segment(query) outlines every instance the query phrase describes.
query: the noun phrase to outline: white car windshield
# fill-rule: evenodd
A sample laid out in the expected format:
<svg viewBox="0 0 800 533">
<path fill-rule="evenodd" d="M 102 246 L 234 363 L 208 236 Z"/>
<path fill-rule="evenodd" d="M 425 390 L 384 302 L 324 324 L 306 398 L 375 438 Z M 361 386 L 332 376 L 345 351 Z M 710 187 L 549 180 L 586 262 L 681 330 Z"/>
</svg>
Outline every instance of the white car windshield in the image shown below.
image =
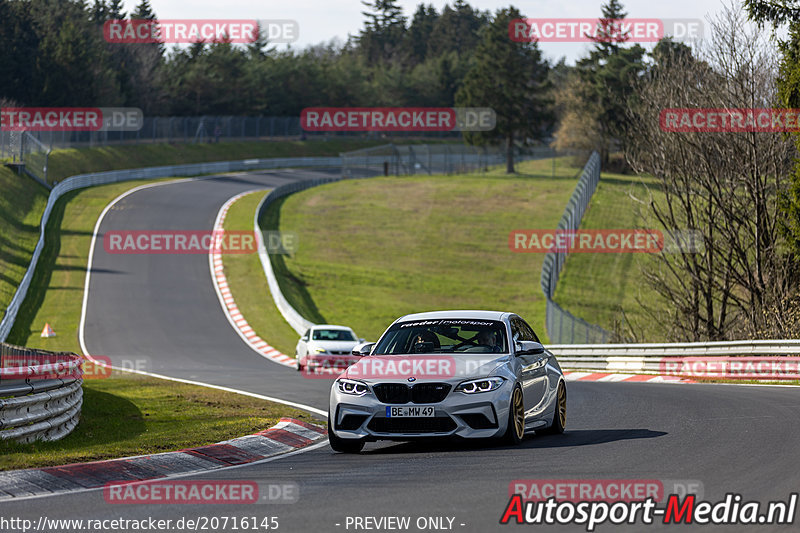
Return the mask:
<svg viewBox="0 0 800 533">
<path fill-rule="evenodd" d="M 351 331 L 342 329 L 314 329 L 312 336 L 312 340 L 327 341 L 355 341 L 357 340 Z"/>
<path fill-rule="evenodd" d="M 404 322 L 393 325 L 380 340 L 373 353 L 377 355 L 390 355 L 424 353 L 508 353 L 504 323 L 497 321 L 465 319 L 441 319 Z"/>
</svg>

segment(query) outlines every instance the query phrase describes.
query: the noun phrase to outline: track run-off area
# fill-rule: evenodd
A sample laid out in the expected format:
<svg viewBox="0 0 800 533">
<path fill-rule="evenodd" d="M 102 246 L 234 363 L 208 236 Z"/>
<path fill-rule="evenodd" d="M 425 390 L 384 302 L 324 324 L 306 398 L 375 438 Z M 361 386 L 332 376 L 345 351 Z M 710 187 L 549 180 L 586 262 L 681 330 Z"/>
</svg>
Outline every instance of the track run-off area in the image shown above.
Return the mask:
<svg viewBox="0 0 800 533">
<path fill-rule="evenodd" d="M 274 518 L 280 532 L 329 532 L 367 530 L 364 520 L 357 529 L 353 517 L 410 517 L 410 531 L 445 530 L 480 532 L 536 527 L 499 524 L 509 500 L 509 485 L 516 480 L 613 479 L 672 480 L 700 483 L 705 501 L 722 501 L 727 493 L 739 493 L 744 500 L 785 500 L 800 487 L 795 458 L 800 447 L 800 399 L 793 387 L 595 382 L 569 382 L 567 433 L 559 436 L 529 436 L 518 448 L 480 443 L 369 443 L 360 455 L 336 454 L 326 444 L 266 462 L 217 471 L 194 478 L 212 480 L 250 480 L 263 484 L 294 484 L 300 489 L 296 503 L 239 505 L 127 505 L 106 503 L 102 490 L 2 502 L 2 514 L 7 517 L 58 519 L 138 519 L 173 520 L 201 517 Z M 102 236 L 109 231 L 145 230 L 211 230 L 222 206 L 232 197 L 246 191 L 272 188 L 294 181 L 335 175 L 336 171 L 291 169 L 206 177 L 143 187 L 121 197 L 105 212 L 94 240 L 90 275 L 86 290 L 80 341 L 86 354 L 107 356 L 115 366 L 131 360 L 147 361 L 143 369 L 152 374 L 228 388 L 308 407 L 322 419 L 327 409 L 330 380 L 308 378 L 253 351 L 233 328 L 221 306 L 212 281 L 207 254 L 107 254 Z M 779 526 L 729 526 L 725 531 L 769 531 Z M 627 526 L 630 531 L 670 529 L 666 526 L 636 524 Z M 606 523 L 598 531 L 620 528 Z M 576 531 L 584 528 L 574 525 L 562 529 Z M 268 294 L 263 305 L 273 305 Z"/>
</svg>

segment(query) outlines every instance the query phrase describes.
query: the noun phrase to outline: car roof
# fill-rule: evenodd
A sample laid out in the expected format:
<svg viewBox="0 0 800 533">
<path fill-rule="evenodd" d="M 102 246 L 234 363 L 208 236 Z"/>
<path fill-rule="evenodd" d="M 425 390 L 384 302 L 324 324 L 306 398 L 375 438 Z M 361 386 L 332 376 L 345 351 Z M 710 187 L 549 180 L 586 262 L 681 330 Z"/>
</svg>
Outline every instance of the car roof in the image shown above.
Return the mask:
<svg viewBox="0 0 800 533">
<path fill-rule="evenodd" d="M 482 310 L 450 310 L 448 311 L 436 311 L 411 314 L 400 317 L 394 322 L 436 319 L 466 319 L 489 320 L 503 321 L 505 317 L 514 313 Z"/>
<path fill-rule="evenodd" d="M 352 328 L 346 326 L 329 324 L 316 324 L 310 329 L 330 329 L 337 328 L 352 331 Z"/>
</svg>

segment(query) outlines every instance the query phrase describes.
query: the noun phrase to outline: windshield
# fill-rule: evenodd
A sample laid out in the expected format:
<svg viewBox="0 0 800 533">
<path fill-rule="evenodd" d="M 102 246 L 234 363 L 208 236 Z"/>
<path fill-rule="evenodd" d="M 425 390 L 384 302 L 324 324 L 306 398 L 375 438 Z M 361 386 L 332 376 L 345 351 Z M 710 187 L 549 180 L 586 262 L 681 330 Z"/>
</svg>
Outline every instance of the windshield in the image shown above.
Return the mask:
<svg viewBox="0 0 800 533">
<path fill-rule="evenodd" d="M 355 341 L 357 340 L 351 331 L 342 329 L 317 329 L 313 331 L 312 340 L 331 341 Z"/>
<path fill-rule="evenodd" d="M 373 353 L 377 355 L 383 355 L 447 353 L 507 353 L 507 347 L 504 323 L 498 321 L 455 319 L 453 320 L 430 320 L 403 322 L 395 324 L 384 334 Z"/>
</svg>

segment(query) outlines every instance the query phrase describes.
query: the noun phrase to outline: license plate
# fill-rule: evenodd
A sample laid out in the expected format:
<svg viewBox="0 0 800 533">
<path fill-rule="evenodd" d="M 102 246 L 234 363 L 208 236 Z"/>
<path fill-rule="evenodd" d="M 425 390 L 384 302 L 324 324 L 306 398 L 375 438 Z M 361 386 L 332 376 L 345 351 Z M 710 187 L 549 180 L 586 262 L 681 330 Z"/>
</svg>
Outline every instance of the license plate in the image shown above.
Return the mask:
<svg viewBox="0 0 800 533">
<path fill-rule="evenodd" d="M 389 418 L 412 417 L 434 417 L 434 406 L 399 406 L 395 407 L 391 406 L 386 406 L 386 417 Z"/>
</svg>

